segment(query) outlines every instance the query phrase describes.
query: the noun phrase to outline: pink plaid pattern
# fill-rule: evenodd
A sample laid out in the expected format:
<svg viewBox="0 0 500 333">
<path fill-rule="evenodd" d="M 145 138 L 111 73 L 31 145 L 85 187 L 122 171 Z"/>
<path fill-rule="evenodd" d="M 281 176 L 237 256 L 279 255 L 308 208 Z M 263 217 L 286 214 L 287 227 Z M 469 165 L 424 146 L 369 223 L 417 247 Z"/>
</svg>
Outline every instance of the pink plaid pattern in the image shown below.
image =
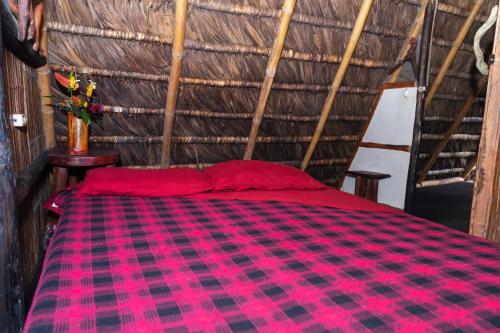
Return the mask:
<svg viewBox="0 0 500 333">
<path fill-rule="evenodd" d="M 48 251 L 38 289 L 25 326 L 25 332 L 231 332 L 397 332 L 489 332 L 500 329 L 500 246 L 409 215 L 387 212 L 361 212 L 291 203 L 177 198 L 88 197 L 70 202 L 64 212 Z"/>
</svg>

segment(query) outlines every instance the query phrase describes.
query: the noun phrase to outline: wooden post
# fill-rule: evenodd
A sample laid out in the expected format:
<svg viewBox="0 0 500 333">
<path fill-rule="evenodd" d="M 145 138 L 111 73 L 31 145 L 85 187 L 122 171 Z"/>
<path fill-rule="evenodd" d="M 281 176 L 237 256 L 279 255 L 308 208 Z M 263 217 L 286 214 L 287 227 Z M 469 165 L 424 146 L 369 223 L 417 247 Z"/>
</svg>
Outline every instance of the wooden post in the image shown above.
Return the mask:
<svg viewBox="0 0 500 333">
<path fill-rule="evenodd" d="M 259 130 L 268 100 L 274 80 L 275 74 L 281 57 L 290 22 L 297 0 L 286 0 L 282 7 L 279 27 L 268 62 L 265 77 L 254 116 L 251 130 L 243 159 L 248 160 L 252 159 L 253 153 Z"/>
<path fill-rule="evenodd" d="M 411 47 L 411 41 L 417 38 L 422 28 L 424 21 L 426 10 L 430 0 L 424 0 L 421 6 L 418 14 L 413 24 L 408 37 L 405 42 L 396 61 L 396 63 L 403 60 L 406 55 Z M 387 82 L 391 83 L 396 81 L 401 71 L 402 67 L 400 67 L 392 73 L 389 78 Z"/>
<path fill-rule="evenodd" d="M 14 174 L 13 169 L 13 155 L 11 143 L 8 132 L 4 96 L 4 85 L 3 70 L 4 60 L 3 56 L 4 52 L 3 42 L 0 38 L 0 329 L 10 332 L 19 332 L 23 322 L 22 295 L 22 290 L 20 282 L 20 268 L 19 255 L 18 232 L 16 220 L 16 200 L 15 195 L 16 191 Z M 0 37 L 2 34 L 2 28 L 0 24 Z"/>
<path fill-rule="evenodd" d="M 413 194 L 416 184 L 416 173 L 421 136 L 422 123 L 424 115 L 425 95 L 427 80 L 427 72 L 430 54 L 430 47 L 434 13 L 437 9 L 435 5 L 432 4 L 427 7 L 422 31 L 418 64 L 418 75 L 417 79 L 418 89 L 416 105 L 412 144 L 410 155 L 410 160 L 408 172 L 407 181 L 405 200 L 405 212 L 411 212 Z"/>
<path fill-rule="evenodd" d="M 359 39 L 372 6 L 373 0 L 364 0 L 361 6 L 361 8 L 354 26 L 346 49 L 343 56 L 337 72 L 330 89 L 330 91 L 325 103 L 314 134 L 303 161 L 301 167 L 304 171 L 307 168 L 308 164 L 311 159 L 317 144 L 319 140 L 332 108 L 338 91 L 340 87 L 354 52 L 357 46 Z"/>
<path fill-rule="evenodd" d="M 37 69 L 38 77 L 38 81 L 41 103 L 40 101 L 41 108 L 44 134 L 45 146 L 46 149 L 50 149 L 56 146 L 55 131 L 54 112 L 54 108 L 48 104 L 52 101 L 46 96 L 52 96 L 51 77 L 51 72 L 49 66 L 46 65 Z M 45 24 L 41 32 L 40 41 L 40 50 L 46 55 L 48 55 L 47 38 L 47 32 Z"/>
<path fill-rule="evenodd" d="M 500 132 L 500 20 L 500 14 L 497 21 L 493 54 L 495 61 L 490 67 L 489 72 L 489 77 L 482 132 L 479 150 L 471 216 L 470 233 L 480 237 L 500 242 Z"/>
<path fill-rule="evenodd" d="M 184 50 L 185 35 L 187 15 L 187 0 L 176 0 L 176 8 L 174 32 L 174 37 L 172 49 L 172 63 L 170 72 L 165 115 L 163 135 L 163 142 L 161 164 L 163 166 L 168 166 L 170 163 L 170 159 L 172 139 L 175 109 L 177 101 L 179 83 L 180 79 L 182 61 Z"/>
<path fill-rule="evenodd" d="M 488 79 L 487 76 L 483 76 L 479 82 L 478 85 L 467 99 L 460 110 L 455 119 L 443 137 L 435 148 L 422 170 L 418 179 L 418 183 L 422 183 L 425 179 L 428 173 L 431 169 L 437 159 L 439 155 L 444 149 L 449 141 L 451 137 L 457 130 L 462 123 L 463 120 L 468 111 L 470 110 L 483 88 L 486 84 Z"/>
<path fill-rule="evenodd" d="M 425 101 L 425 110 L 427 110 L 431 103 L 449 68 L 472 25 L 475 21 L 475 19 L 479 12 L 485 0 L 477 0 L 473 5 L 469 14 L 464 24 L 459 31 L 458 34 L 453 43 L 453 45 L 443 63 L 430 89 Z"/>
</svg>

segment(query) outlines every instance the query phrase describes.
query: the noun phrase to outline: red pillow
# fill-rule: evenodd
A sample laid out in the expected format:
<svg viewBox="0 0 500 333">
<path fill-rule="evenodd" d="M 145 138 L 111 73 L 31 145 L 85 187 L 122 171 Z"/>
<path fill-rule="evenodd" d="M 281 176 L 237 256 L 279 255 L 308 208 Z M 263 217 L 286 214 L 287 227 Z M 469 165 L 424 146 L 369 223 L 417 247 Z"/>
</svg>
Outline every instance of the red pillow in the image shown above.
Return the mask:
<svg viewBox="0 0 500 333">
<path fill-rule="evenodd" d="M 77 192 L 77 196 L 94 195 L 142 196 L 143 197 L 154 197 L 177 196 L 206 192 L 212 189 L 210 181 L 205 174 L 197 170 L 188 168 L 183 168 L 152 170 L 138 170 L 125 168 L 108 167 L 89 170 L 83 182 L 81 190 Z"/>
<path fill-rule="evenodd" d="M 250 160 L 252 161 L 235 160 L 219 163 L 204 170 L 211 179 L 213 190 L 218 191 L 230 190 L 234 191 L 257 190 L 313 190 L 324 189 L 326 186 L 313 178 L 303 171 L 293 167 L 269 162 Z"/>
</svg>

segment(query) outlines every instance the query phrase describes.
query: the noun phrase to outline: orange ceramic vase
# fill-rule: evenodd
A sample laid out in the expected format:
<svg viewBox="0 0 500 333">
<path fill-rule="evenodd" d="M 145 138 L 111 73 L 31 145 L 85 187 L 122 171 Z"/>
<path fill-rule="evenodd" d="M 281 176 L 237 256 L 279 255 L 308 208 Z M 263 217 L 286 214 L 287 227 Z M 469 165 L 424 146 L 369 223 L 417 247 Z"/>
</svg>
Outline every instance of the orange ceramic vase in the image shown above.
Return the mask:
<svg viewBox="0 0 500 333">
<path fill-rule="evenodd" d="M 73 113 L 68 112 L 68 142 L 67 140 L 68 150 L 69 154 L 76 155 L 83 155 L 88 153 L 88 127 L 83 120 L 74 116 Z"/>
</svg>

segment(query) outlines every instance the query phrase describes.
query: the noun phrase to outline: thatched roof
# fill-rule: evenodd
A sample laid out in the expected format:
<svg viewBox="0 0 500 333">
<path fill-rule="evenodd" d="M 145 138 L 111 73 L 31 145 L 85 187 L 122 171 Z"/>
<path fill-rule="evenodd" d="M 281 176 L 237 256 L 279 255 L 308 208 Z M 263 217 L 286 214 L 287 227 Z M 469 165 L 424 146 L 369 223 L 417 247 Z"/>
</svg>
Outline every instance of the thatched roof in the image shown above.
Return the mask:
<svg viewBox="0 0 500 333">
<path fill-rule="evenodd" d="M 97 82 L 100 98 L 106 106 L 102 127 L 92 126 L 91 142 L 120 147 L 124 166 L 156 166 L 160 164 L 165 104 L 171 63 L 175 1 L 67 0 L 48 0 L 47 15 L 49 62 L 54 71 L 74 71 Z M 243 157 L 266 68 L 278 25 L 283 0 L 189 0 L 185 46 L 172 142 L 171 162 L 175 165 L 192 164 L 206 164 Z M 255 148 L 254 159 L 279 161 L 299 166 L 307 149 L 343 54 L 362 1 L 328 0 L 299 0 L 295 8 Z M 422 3 L 416 0 L 377 0 L 374 4 L 323 133 L 307 170 L 319 179 L 331 181 L 342 175 L 356 146 L 359 131 L 365 121 L 380 84 L 385 81 L 403 46 Z M 472 44 L 474 32 L 484 21 L 495 1 L 487 0 L 483 6 L 425 117 L 421 156 L 424 160 L 471 92 L 480 75 L 475 68 Z M 470 112 L 457 134 L 468 134 L 454 137 L 434 166 L 428 178 L 457 176 L 477 152 L 483 104 L 480 98 Z M 431 75 L 438 71 L 469 11 L 473 0 L 442 1 L 437 15 L 431 58 Z M 56 118 L 56 129 L 59 141 L 65 141 L 65 116 L 59 113 Z M 456 169 L 453 174 L 434 172 L 447 169 Z M 491 44 L 493 34 L 488 34 L 484 44 Z"/>
</svg>

